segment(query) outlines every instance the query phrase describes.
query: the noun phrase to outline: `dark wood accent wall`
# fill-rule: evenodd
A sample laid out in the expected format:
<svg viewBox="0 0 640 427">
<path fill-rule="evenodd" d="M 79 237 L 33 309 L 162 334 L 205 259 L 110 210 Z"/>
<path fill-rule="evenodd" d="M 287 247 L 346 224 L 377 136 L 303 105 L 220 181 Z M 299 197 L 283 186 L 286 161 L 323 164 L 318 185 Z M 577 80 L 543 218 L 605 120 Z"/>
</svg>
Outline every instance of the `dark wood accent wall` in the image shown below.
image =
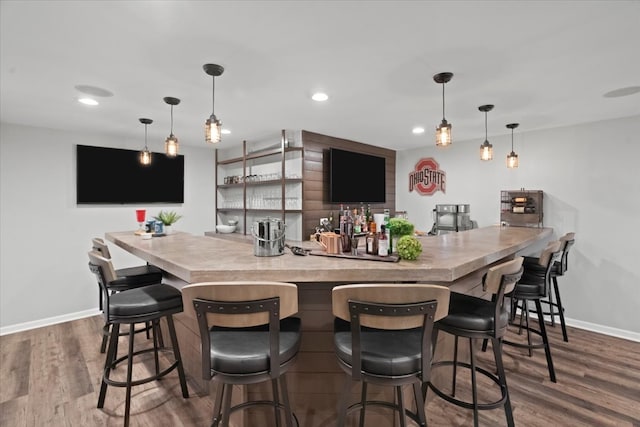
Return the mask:
<svg viewBox="0 0 640 427">
<path fill-rule="evenodd" d="M 371 204 L 372 213 L 380 213 L 386 208 L 390 209 L 392 217 L 395 209 L 396 151 L 340 138 L 324 135 L 302 130 L 302 140 L 304 152 L 303 179 L 303 238 L 315 232 L 315 227 L 319 225 L 319 219 L 328 216 L 332 210 L 334 214 L 334 221 L 338 221 L 338 212 L 340 205 L 328 203 L 328 190 L 329 174 L 328 167 L 328 148 L 337 148 L 350 151 L 373 155 L 385 158 L 386 180 L 386 204 Z"/>
</svg>

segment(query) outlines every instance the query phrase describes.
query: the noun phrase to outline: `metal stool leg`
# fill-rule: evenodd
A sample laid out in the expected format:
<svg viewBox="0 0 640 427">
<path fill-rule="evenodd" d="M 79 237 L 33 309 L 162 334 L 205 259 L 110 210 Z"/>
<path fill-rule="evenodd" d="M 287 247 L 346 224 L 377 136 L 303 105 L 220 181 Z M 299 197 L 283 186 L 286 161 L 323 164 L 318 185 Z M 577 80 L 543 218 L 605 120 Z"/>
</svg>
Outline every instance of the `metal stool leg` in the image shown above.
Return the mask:
<svg viewBox="0 0 640 427">
<path fill-rule="evenodd" d="M 217 427 L 221 420 L 221 415 L 222 401 L 225 387 L 224 383 L 219 382 L 217 387 L 215 400 L 214 405 L 214 416 L 212 422 L 211 427 Z"/>
<path fill-rule="evenodd" d="M 277 427 L 281 427 L 281 418 L 279 408 L 279 393 L 277 380 L 278 379 L 274 378 L 271 381 L 272 389 L 273 401 L 275 421 Z"/>
<path fill-rule="evenodd" d="M 474 418 L 474 427 L 479 427 L 478 412 L 477 382 L 476 375 L 476 364 L 475 355 L 474 351 L 473 338 L 469 338 L 470 360 L 471 367 L 472 393 L 473 408 Z"/>
<path fill-rule="evenodd" d="M 416 412 L 420 421 L 420 427 L 426 427 L 426 416 L 424 407 L 425 405 L 422 395 L 421 387 L 420 383 L 416 382 L 413 385 L 414 397 L 416 404 Z"/>
<path fill-rule="evenodd" d="M 505 398 L 504 406 L 507 423 L 507 427 L 514 427 L 515 425 L 507 384 L 506 375 L 502 358 L 502 339 L 492 339 L 492 345 L 497 371 L 498 376 L 502 390 L 506 397 Z"/>
<path fill-rule="evenodd" d="M 540 332 L 542 336 L 548 367 L 549 372 L 551 381 L 555 383 L 556 381 L 555 371 L 551 355 L 549 342 L 546 330 L 545 322 L 544 322 L 542 310 L 542 306 L 539 299 L 536 299 L 535 301 L 538 317 L 539 318 Z"/>
<path fill-rule="evenodd" d="M 556 302 L 558 310 L 558 313 L 560 317 L 560 321 L 563 335 L 563 340 L 568 343 L 568 337 L 564 315 L 564 309 L 562 305 L 559 289 L 556 277 L 554 275 L 553 280 L 554 291 L 556 296 Z"/>
<path fill-rule="evenodd" d="M 127 379 L 125 405 L 124 426 L 129 427 L 130 404 L 131 398 L 131 388 L 133 364 L 134 343 L 135 331 L 135 324 L 130 324 L 129 339 L 129 348 L 127 364 Z"/>
<path fill-rule="evenodd" d="M 397 396 L 398 401 L 399 415 L 400 427 L 406 427 L 406 413 L 404 403 L 404 397 L 403 393 L 402 386 L 396 386 Z"/>
<path fill-rule="evenodd" d="M 288 395 L 288 389 L 286 379 L 286 375 L 282 374 L 279 380 L 280 384 L 280 388 L 282 392 L 283 403 L 285 411 L 286 419 L 286 423 L 287 427 L 293 427 L 293 414 L 291 408 L 290 401 Z"/>
<path fill-rule="evenodd" d="M 338 414 L 338 418 L 336 423 L 337 427 L 344 427 L 347 409 L 347 398 L 349 394 L 351 383 L 351 378 L 347 376 L 344 383 L 343 387 L 343 391 L 341 397 L 339 401 Z"/>
<path fill-rule="evenodd" d="M 180 352 L 178 339 L 176 333 L 172 315 L 170 315 L 165 317 L 168 325 L 170 338 L 172 342 L 173 348 L 174 358 L 177 363 L 177 368 L 183 396 L 184 398 L 188 398 L 189 396 L 188 390 L 186 382 L 186 378 Z"/>
<path fill-rule="evenodd" d="M 364 423 L 366 410 L 367 398 L 366 399 L 367 393 L 367 384 L 364 380 L 362 383 L 361 396 L 361 408 L 359 425 L 360 427 L 364 427 Z"/>
</svg>

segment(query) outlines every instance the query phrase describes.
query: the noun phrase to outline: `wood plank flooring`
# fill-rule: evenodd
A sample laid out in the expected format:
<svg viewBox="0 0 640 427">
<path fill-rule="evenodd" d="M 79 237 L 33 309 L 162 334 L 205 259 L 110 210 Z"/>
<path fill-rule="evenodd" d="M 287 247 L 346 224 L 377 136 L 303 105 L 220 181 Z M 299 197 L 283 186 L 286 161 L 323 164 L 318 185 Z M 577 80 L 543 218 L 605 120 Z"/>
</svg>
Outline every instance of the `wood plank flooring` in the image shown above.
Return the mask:
<svg viewBox="0 0 640 427">
<path fill-rule="evenodd" d="M 548 327 L 558 382 L 550 382 L 543 350 L 535 351 L 531 358 L 521 349 L 504 346 L 505 362 L 516 425 L 520 427 L 555 426 L 623 426 L 640 427 L 640 344 L 569 327 L 569 343 L 563 342 L 560 328 Z M 104 357 L 99 351 L 102 317 L 96 316 L 89 318 L 0 337 L 0 426 L 14 427 L 69 426 L 119 426 L 123 424 L 124 390 L 112 387 L 108 391 L 104 410 L 96 407 Z M 160 381 L 133 388 L 131 426 L 210 426 L 212 403 L 210 396 L 198 396 L 190 385 L 191 398 L 182 399 L 177 374 L 172 373 Z M 335 419 L 334 411 L 322 404 L 322 395 L 315 399 L 296 400 L 295 387 L 290 387 L 294 408 L 302 427 L 333 426 Z M 429 427 L 473 425 L 471 411 L 455 407 L 434 396 L 427 405 Z M 481 426 L 506 426 L 503 410 L 481 411 Z M 151 357 L 136 363 L 136 375 L 142 375 L 153 366 Z M 485 353 L 479 352 L 479 362 L 489 370 L 493 369 L 491 349 Z M 460 374 L 458 384 L 458 393 L 468 392 L 467 379 Z M 259 425 L 271 425 L 273 416 L 265 409 Z M 494 397 L 492 387 L 488 384 L 480 390 L 484 399 Z M 366 424 L 375 427 L 381 426 L 373 413 Z M 138 336 L 135 343 L 148 344 L 142 336 Z M 517 332 L 509 331 L 509 339 L 513 339 Z M 326 359 L 333 358 L 333 353 L 327 352 Z M 115 371 L 125 371 L 123 366 Z M 352 424 L 356 416 L 350 416 Z"/>
</svg>

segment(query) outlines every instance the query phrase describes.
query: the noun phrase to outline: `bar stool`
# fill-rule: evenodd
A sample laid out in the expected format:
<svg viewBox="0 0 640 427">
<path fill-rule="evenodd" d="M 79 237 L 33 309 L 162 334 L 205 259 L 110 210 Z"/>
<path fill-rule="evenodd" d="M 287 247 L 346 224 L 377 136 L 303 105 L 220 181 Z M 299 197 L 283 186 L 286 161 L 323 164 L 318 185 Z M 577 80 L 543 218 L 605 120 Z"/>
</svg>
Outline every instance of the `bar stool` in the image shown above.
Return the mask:
<svg viewBox="0 0 640 427">
<path fill-rule="evenodd" d="M 147 264 L 138 266 L 119 269 L 115 270 L 116 279 L 106 284 L 112 294 L 118 292 L 148 285 L 161 283 L 163 275 L 162 270 L 157 267 Z M 111 260 L 110 250 L 102 238 L 92 238 L 92 250 L 97 252 L 104 258 Z M 105 353 L 109 334 L 109 324 L 105 322 L 103 329 L 103 338 L 101 343 L 100 352 Z M 103 310 L 103 295 L 99 285 L 99 309 Z M 150 325 L 146 324 L 144 328 L 137 329 L 136 333 L 143 332 L 147 332 L 147 338 L 149 338 L 148 334 Z M 125 331 L 122 335 L 126 335 Z"/>
<path fill-rule="evenodd" d="M 519 257 L 490 268 L 483 278 L 483 289 L 492 295 L 491 301 L 468 295 L 452 292 L 448 315 L 436 323 L 436 331 L 443 331 L 454 335 L 454 359 L 435 362 L 432 368 L 437 369 L 444 366 L 453 366 L 451 393 L 447 394 L 439 387 L 430 382 L 428 387 L 446 401 L 467 409 L 473 409 L 475 427 L 479 426 L 478 411 L 494 409 L 503 405 L 505 412 L 508 426 L 514 426 L 514 422 L 502 357 L 502 342 L 508 326 L 509 316 L 505 304 L 504 294 L 512 291 L 523 273 L 523 258 Z M 497 371 L 497 375 L 477 366 L 474 345 L 475 339 L 491 340 Z M 497 401 L 488 403 L 479 403 L 476 377 L 477 373 L 483 374 L 498 385 L 501 391 L 501 397 Z M 472 402 L 465 401 L 455 397 L 456 393 L 456 379 L 458 367 L 469 369 L 471 374 Z M 458 337 L 469 338 L 470 356 L 470 364 L 458 360 Z"/>
<path fill-rule="evenodd" d="M 537 266 L 525 265 L 523 275 L 511 293 L 506 296 L 521 302 L 519 333 L 524 328 L 527 333 L 527 344 L 505 340 L 504 344 L 527 349 L 531 358 L 533 349 L 544 348 L 551 382 L 556 382 L 556 378 L 544 318 L 541 301 L 549 296 L 551 280 L 551 271 L 555 262 L 560 259 L 562 254 L 560 241 L 551 241 L 540 255 Z M 539 329 L 535 329 L 531 325 L 529 315 L 529 304 L 530 300 L 535 303 Z M 532 343 L 531 336 L 532 332 L 542 338 L 542 343 Z"/>
<path fill-rule="evenodd" d="M 564 308 L 561 300 L 557 278 L 564 275 L 568 269 L 568 256 L 570 249 L 575 244 L 575 233 L 569 232 L 560 238 L 562 255 L 559 261 L 555 261 L 551 270 L 551 275 L 553 291 L 549 293 L 548 298 L 541 300 L 541 303 L 549 306 L 549 311 L 542 312 L 545 315 L 549 315 L 551 319 L 551 325 L 555 328 L 555 318 L 559 315 L 563 336 L 563 340 L 568 343 L 568 337 L 564 315 Z M 525 257 L 524 264 L 526 268 L 543 268 L 539 263 L 539 258 L 535 257 Z"/>
<path fill-rule="evenodd" d="M 334 317 L 334 343 L 339 365 L 347 374 L 339 402 L 337 426 L 343 427 L 348 412 L 360 408 L 360 426 L 365 426 L 365 408 L 375 405 L 390 408 L 398 413 L 401 426 L 405 426 L 407 415 L 421 426 L 426 426 L 426 416 L 424 406 L 424 395 L 426 391 L 426 384 L 430 381 L 431 363 L 435 341 L 431 341 L 434 322 L 444 317 L 448 312 L 450 291 L 447 287 L 425 284 L 358 284 L 333 287 L 332 304 Z M 367 387 L 368 383 L 395 387 L 397 403 L 367 400 Z M 412 384 L 416 408 L 416 413 L 406 409 L 404 404 L 403 385 Z M 352 381 L 362 381 L 361 400 L 347 408 Z"/>
<path fill-rule="evenodd" d="M 292 427 L 295 418 L 290 405 L 285 374 L 292 365 L 299 351 L 301 335 L 301 319 L 292 316 L 298 311 L 298 294 L 296 285 L 289 283 L 259 281 L 255 282 L 209 282 L 187 285 L 182 290 L 186 314 L 197 320 L 200 333 L 202 357 L 202 377 L 206 380 L 213 380 L 218 384 L 211 427 L 219 426 L 228 427 L 231 412 L 256 405 L 273 406 L 276 425 L 281 426 L 281 410 L 284 410 L 286 427 Z M 247 401 L 231 407 L 232 392 L 234 385 L 254 384 L 271 380 L 273 400 Z"/>
<path fill-rule="evenodd" d="M 97 407 L 103 409 L 108 386 L 126 387 L 124 422 L 125 427 L 129 426 L 131 393 L 132 387 L 160 379 L 177 368 L 183 397 L 189 396 L 172 315 L 183 311 L 181 292 L 170 285 L 155 284 L 122 291 L 112 294 L 107 284 L 117 279 L 112 262 L 95 251 L 89 251 L 89 268 L 96 276 L 102 290 L 104 301 L 104 317 L 107 324 L 112 326 L 109 336 L 109 345 L 106 357 Z M 158 323 L 163 316 L 166 320 L 171 341 L 174 359 L 170 366 L 160 372 L 158 349 Z M 135 356 L 154 351 L 155 374 L 141 379 L 133 379 L 133 360 Z M 153 326 L 153 347 L 134 351 L 135 323 L 150 322 Z M 124 356 L 117 358 L 117 350 L 121 324 L 129 324 L 128 345 L 128 353 Z M 118 381 L 110 378 L 111 371 L 121 362 L 127 361 L 126 381 Z"/>
</svg>

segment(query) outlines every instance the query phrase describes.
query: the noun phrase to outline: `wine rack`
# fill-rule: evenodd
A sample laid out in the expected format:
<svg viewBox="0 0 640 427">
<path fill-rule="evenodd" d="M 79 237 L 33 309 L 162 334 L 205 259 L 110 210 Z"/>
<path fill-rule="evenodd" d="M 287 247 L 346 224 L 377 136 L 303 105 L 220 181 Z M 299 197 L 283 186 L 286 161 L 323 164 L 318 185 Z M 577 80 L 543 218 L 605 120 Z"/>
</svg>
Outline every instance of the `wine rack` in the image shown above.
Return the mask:
<svg viewBox="0 0 640 427">
<path fill-rule="evenodd" d="M 500 202 L 501 206 L 500 221 L 506 225 L 514 226 L 543 227 L 543 191 L 539 190 L 522 190 L 509 190 L 501 191 Z"/>
</svg>

